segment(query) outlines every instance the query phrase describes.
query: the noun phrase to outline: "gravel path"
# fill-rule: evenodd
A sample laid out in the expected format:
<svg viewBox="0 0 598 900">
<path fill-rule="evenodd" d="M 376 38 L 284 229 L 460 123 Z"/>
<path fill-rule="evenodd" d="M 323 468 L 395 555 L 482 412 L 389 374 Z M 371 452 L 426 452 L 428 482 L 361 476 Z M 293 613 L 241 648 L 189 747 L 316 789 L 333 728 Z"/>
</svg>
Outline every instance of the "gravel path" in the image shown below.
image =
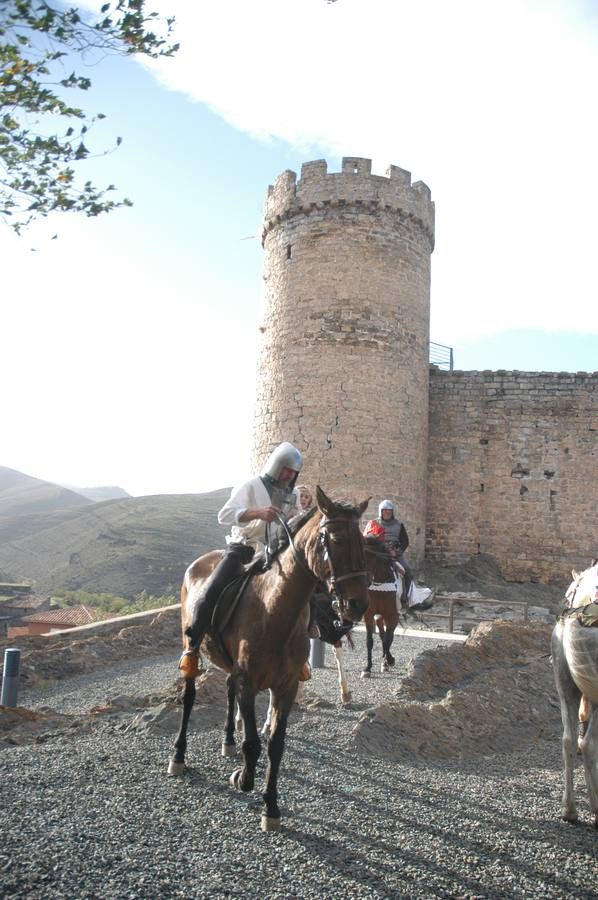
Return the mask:
<svg viewBox="0 0 598 900">
<path fill-rule="evenodd" d="M 363 710 L 391 698 L 411 657 L 434 642 L 396 637 L 397 668 L 389 674 L 362 681 L 357 675 L 365 657 L 364 636 L 357 634 L 357 652 L 346 654 L 354 702 L 350 709 L 341 708 L 332 652 L 327 650 L 327 668 L 316 671 L 307 691 L 329 701 L 334 707 L 302 708 L 292 716 L 279 784 L 285 822 L 282 831 L 264 834 L 259 829 L 259 794 L 247 796 L 232 791 L 226 782 L 235 762 L 220 756 L 221 729 L 190 730 L 188 757 L 190 772 L 179 780 L 165 775 L 173 737 L 148 737 L 120 730 L 104 717 L 89 731 L 53 737 L 41 744 L 1 748 L 4 832 L 0 856 L 0 893 L 6 897 L 55 898 L 202 898 L 206 897 L 315 898 L 449 897 L 454 898 L 598 898 L 598 833 L 589 826 L 589 809 L 577 770 L 582 825 L 570 826 L 559 821 L 561 769 L 559 743 L 542 741 L 526 752 L 459 763 L 418 764 L 413 759 L 398 765 L 356 754 L 350 733 Z M 113 695 L 146 693 L 170 685 L 175 673 L 177 650 L 171 655 L 123 665 L 20 696 L 29 705 L 49 705 L 62 712 L 84 711 Z"/>
</svg>

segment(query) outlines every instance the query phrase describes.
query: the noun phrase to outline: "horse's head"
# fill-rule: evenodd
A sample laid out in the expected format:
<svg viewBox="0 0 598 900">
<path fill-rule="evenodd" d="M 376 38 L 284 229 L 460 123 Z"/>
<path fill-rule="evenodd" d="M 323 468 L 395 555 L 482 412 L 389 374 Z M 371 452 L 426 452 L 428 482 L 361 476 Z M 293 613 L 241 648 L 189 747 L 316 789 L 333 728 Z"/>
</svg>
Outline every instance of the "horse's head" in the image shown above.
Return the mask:
<svg viewBox="0 0 598 900">
<path fill-rule="evenodd" d="M 393 561 L 384 542 L 377 536 L 371 534 L 366 536 L 365 540 L 367 568 L 371 581 L 376 584 L 393 584 L 396 580 L 396 573 Z"/>
<path fill-rule="evenodd" d="M 321 516 L 317 524 L 317 531 L 311 556 L 313 570 L 323 583 L 338 605 L 338 612 L 345 618 L 356 622 L 361 619 L 368 606 L 368 577 L 365 558 L 365 544 L 359 528 L 359 521 L 368 504 L 368 499 L 357 506 L 341 501 L 332 501 L 318 485 L 316 490 L 317 506 Z"/>
<path fill-rule="evenodd" d="M 598 602 L 598 565 L 594 559 L 592 561 L 591 567 L 579 573 L 573 569 L 571 573 L 573 579 L 566 592 L 565 597 L 568 608 L 582 606 L 589 602 Z"/>
</svg>

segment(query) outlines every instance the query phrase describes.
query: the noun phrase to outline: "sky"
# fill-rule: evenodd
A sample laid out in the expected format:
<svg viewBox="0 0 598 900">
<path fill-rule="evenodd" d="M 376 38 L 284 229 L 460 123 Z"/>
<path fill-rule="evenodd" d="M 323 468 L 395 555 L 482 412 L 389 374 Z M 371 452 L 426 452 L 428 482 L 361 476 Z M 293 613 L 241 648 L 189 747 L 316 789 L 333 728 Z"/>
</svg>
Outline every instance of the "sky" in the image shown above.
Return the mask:
<svg viewBox="0 0 598 900">
<path fill-rule="evenodd" d="M 118 485 L 134 495 L 201 492 L 237 483 L 248 475 L 262 291 L 261 211 L 266 187 L 286 168 L 299 172 L 303 161 L 326 157 L 329 171 L 340 171 L 341 156 L 371 157 L 376 175 L 395 163 L 429 186 L 436 205 L 436 246 L 432 257 L 431 340 L 453 348 L 455 368 L 554 371 L 598 371 L 596 212 L 598 205 L 596 86 L 598 79 L 598 8 L 592 0 L 452 0 L 230 0 L 226 3 L 155 0 L 155 9 L 174 17 L 181 50 L 173 59 L 152 62 L 114 57 L 88 61 L 93 88 L 75 101 L 107 116 L 95 126 L 90 140 L 97 153 L 79 171 L 99 185 L 114 183 L 135 205 L 95 219 L 64 215 L 42 221 L 19 238 L 0 228 L 1 415 L 0 464 L 40 478 L 76 486 Z M 124 139 L 117 151 L 103 154 L 119 135 Z"/>
</svg>

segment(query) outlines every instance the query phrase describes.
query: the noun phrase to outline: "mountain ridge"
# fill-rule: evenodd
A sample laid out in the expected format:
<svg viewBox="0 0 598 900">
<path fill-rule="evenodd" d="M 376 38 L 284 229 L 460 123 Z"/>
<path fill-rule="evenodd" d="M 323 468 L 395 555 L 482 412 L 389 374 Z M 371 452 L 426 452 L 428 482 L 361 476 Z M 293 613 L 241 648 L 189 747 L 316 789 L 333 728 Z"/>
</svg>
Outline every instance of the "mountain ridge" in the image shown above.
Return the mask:
<svg viewBox="0 0 598 900">
<path fill-rule="evenodd" d="M 186 568 L 195 558 L 208 550 L 224 546 L 224 530 L 217 522 L 217 513 L 229 495 L 230 487 L 202 494 L 156 495 L 109 500 L 68 509 L 64 508 L 12 516 L 0 515 L 0 571 L 8 573 L 13 580 L 33 580 L 37 592 L 48 593 L 60 589 L 83 589 L 93 593 L 105 592 L 132 598 L 143 590 L 157 596 L 178 591 Z"/>
</svg>

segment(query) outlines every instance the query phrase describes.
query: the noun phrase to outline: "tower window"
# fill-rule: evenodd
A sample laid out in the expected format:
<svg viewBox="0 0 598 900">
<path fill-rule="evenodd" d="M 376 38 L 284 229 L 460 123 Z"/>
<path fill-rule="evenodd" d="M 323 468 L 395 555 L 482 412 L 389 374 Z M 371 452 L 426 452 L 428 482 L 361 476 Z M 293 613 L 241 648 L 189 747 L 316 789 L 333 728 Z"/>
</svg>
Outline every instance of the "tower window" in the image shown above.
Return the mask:
<svg viewBox="0 0 598 900">
<path fill-rule="evenodd" d="M 291 260 L 292 256 L 292 246 L 293 245 L 289 244 L 286 247 L 286 258 Z"/>
</svg>

